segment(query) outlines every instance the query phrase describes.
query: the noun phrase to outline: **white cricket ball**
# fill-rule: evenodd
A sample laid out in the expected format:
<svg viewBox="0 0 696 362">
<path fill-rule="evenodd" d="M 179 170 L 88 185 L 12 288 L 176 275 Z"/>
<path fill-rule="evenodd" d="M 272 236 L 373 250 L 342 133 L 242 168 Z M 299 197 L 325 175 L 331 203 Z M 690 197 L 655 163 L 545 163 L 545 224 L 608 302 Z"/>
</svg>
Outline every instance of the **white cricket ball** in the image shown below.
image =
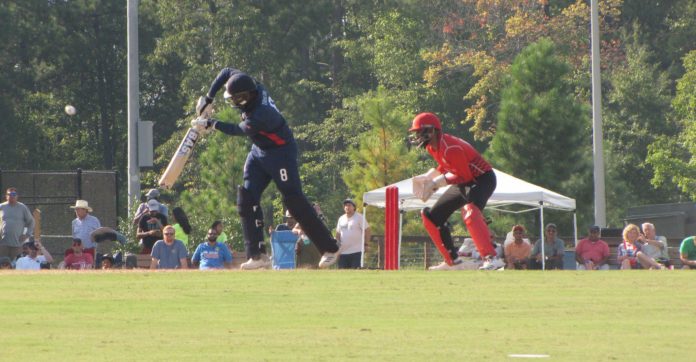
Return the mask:
<svg viewBox="0 0 696 362">
<path fill-rule="evenodd" d="M 74 106 L 70 105 L 66 105 L 65 108 L 65 113 L 70 116 L 72 116 L 76 114 L 76 109 Z"/>
</svg>

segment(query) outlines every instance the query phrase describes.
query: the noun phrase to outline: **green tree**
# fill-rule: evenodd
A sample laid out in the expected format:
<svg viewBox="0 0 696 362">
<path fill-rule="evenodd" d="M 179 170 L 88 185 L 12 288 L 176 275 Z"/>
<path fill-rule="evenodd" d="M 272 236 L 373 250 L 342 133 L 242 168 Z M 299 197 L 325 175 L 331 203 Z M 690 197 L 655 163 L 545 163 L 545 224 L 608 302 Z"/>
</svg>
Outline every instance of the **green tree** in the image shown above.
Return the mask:
<svg viewBox="0 0 696 362">
<path fill-rule="evenodd" d="M 501 110 L 498 114 L 498 124 L 496 133 L 491 142 L 489 157 L 493 164 L 500 169 L 525 180 L 562 193 L 567 190 L 565 184 L 573 179 L 577 173 L 583 171 L 583 149 L 587 148 L 585 127 L 588 123 L 586 108 L 576 101 L 568 81 L 569 67 L 557 54 L 555 45 L 549 39 L 543 39 L 525 48 L 515 59 L 510 68 L 510 75 L 502 92 Z"/>
<path fill-rule="evenodd" d="M 684 57 L 683 64 L 686 73 L 677 81 L 676 95 L 672 103 L 678 124 L 679 130 L 676 137 L 664 135 L 658 137 L 649 147 L 647 161 L 655 170 L 653 183 L 658 186 L 668 186 L 672 184 L 676 185 L 680 191 L 692 198 L 696 197 L 696 156 L 696 106 L 696 51 L 692 51 Z"/>
<path fill-rule="evenodd" d="M 608 171 L 607 194 L 607 208 L 615 214 L 613 222 L 618 223 L 628 205 L 668 202 L 676 196 L 673 190 L 662 188 L 659 193 L 651 184 L 654 173 L 651 165 L 645 162 L 648 152 L 648 146 L 660 135 L 673 135 L 675 130 L 670 118 L 670 84 L 666 73 L 659 70 L 658 64 L 651 62 L 653 56 L 639 40 L 638 29 L 624 43 L 626 47 L 626 61 L 624 65 L 616 67 L 608 77 L 611 87 L 606 96 L 604 118 L 605 141 L 608 155 L 606 166 Z"/>
</svg>

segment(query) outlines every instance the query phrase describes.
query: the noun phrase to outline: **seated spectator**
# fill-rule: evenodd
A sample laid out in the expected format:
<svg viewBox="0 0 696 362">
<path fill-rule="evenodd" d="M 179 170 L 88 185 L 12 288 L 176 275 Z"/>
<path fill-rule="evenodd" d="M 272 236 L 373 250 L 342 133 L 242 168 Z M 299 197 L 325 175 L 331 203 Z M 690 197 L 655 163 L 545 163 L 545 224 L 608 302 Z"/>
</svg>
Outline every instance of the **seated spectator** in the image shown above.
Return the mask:
<svg viewBox="0 0 696 362">
<path fill-rule="evenodd" d="M 540 239 L 535 243 L 531 253 L 530 265 L 532 269 L 542 269 L 543 265 L 546 270 L 555 269 L 563 270 L 563 260 L 565 253 L 565 248 L 563 240 L 557 237 L 557 228 L 555 224 L 550 223 L 545 226 L 545 237 L 543 243 L 543 258 L 542 255 L 542 247 L 541 249 L 542 240 Z M 541 262 L 545 258 L 544 263 Z"/>
<path fill-rule="evenodd" d="M 101 269 L 104 270 L 112 269 L 114 264 L 114 260 L 112 256 L 108 254 L 103 254 L 101 258 Z"/>
<path fill-rule="evenodd" d="M 506 246 L 504 250 L 506 265 L 506 269 L 528 269 L 529 265 L 529 258 L 531 251 L 531 245 L 524 241 L 525 228 L 521 225 L 515 225 L 512 230 L 514 239 L 513 242 Z"/>
<path fill-rule="evenodd" d="M 292 232 L 298 236 L 298 238 L 295 247 L 296 268 L 316 269 L 321 258 L 321 254 L 316 246 L 303 231 L 300 224 L 295 222 L 291 215 L 288 219 L 292 219 L 293 229 L 292 227 Z"/>
<path fill-rule="evenodd" d="M 11 261 L 10 258 L 3 256 L 1 257 L 0 258 L 0 270 L 7 269 L 13 269 L 13 266 Z"/>
<path fill-rule="evenodd" d="M 463 242 L 458 251 L 458 254 L 465 264 L 465 267 L 462 269 L 471 270 L 477 270 L 482 265 L 483 261 L 477 249 L 476 248 L 472 238 L 465 238 Z M 495 233 L 491 230 L 491 243 L 496 252 L 496 255 L 503 255 L 502 244 L 495 243 Z"/>
<path fill-rule="evenodd" d="M 600 239 L 601 231 L 599 225 L 590 227 L 588 237 L 579 241 L 576 247 L 576 260 L 579 270 L 609 270 L 608 260 L 610 255 L 608 244 Z"/>
<path fill-rule="evenodd" d="M 617 246 L 617 261 L 619 264 L 621 270 L 640 269 L 641 266 L 638 262 L 636 255 L 640 249 L 640 245 L 637 243 L 640 236 L 640 231 L 637 225 L 633 224 L 627 224 L 623 231 L 623 242 Z"/>
<path fill-rule="evenodd" d="M 15 268 L 18 270 L 40 270 L 45 265 L 49 265 L 53 260 L 51 255 L 40 242 L 40 240 L 34 240 L 31 237 L 30 240 L 23 243 L 22 248 L 23 256 L 17 259 L 15 263 Z"/>
<path fill-rule="evenodd" d="M 639 237 L 638 242 L 642 244 L 640 249 L 636 255 L 638 261 L 645 269 L 663 269 L 672 268 L 668 252 L 667 239 L 663 236 L 657 236 L 655 226 L 651 223 L 642 223 L 643 234 Z"/>
<path fill-rule="evenodd" d="M 64 262 L 64 267 L 67 269 L 73 269 L 77 270 L 86 269 L 93 269 L 94 259 L 91 254 L 83 252 L 82 241 L 78 238 L 74 238 L 72 245 L 73 252 L 65 257 Z"/>
<path fill-rule="evenodd" d="M 683 269 L 696 269 L 696 236 L 690 236 L 683 240 L 680 246 L 680 259 L 683 265 Z"/>
<path fill-rule="evenodd" d="M 140 220 L 137 231 L 137 238 L 139 238 L 142 248 L 139 254 L 150 254 L 154 243 L 162 238 L 162 228 L 169 223 L 167 217 L 160 213 L 160 205 L 156 200 L 152 199 L 147 202 L 148 208 L 148 212 L 140 218 Z"/>
<path fill-rule="evenodd" d="M 509 231 L 506 235 L 506 237 L 503 243 L 503 250 L 510 244 L 514 241 L 514 238 L 513 231 Z M 528 237 L 524 237 L 523 240 L 523 241 L 531 246 L 531 242 Z"/>
<path fill-rule="evenodd" d="M 226 244 L 217 242 L 218 235 L 215 229 L 212 228 L 208 230 L 207 237 L 207 241 L 198 245 L 193 255 L 191 260 L 194 267 L 198 266 L 200 270 L 213 269 L 231 269 L 232 255 Z"/>
<path fill-rule="evenodd" d="M 152 248 L 150 269 L 188 269 L 188 260 L 187 262 L 188 253 L 186 248 L 182 241 L 175 239 L 175 231 L 172 225 L 166 225 L 163 230 L 164 239 L 156 242 Z"/>
</svg>

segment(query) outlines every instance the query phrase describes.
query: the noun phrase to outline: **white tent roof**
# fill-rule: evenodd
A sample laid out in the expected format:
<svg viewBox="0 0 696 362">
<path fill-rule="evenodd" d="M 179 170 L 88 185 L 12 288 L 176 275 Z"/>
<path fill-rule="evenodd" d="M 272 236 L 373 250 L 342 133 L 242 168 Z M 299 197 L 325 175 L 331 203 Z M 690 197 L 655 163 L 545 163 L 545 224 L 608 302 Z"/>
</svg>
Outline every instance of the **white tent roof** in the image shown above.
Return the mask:
<svg viewBox="0 0 696 362">
<path fill-rule="evenodd" d="M 576 207 L 575 200 L 512 176 L 494 168 L 497 179 L 497 187 L 488 202 L 488 206 L 501 206 L 519 204 L 540 208 L 542 203 L 544 208 L 574 211 Z M 399 197 L 402 210 L 419 210 L 427 206 L 432 206 L 439 197 L 444 193 L 447 188 L 441 188 L 426 202 L 421 201 L 413 194 L 412 179 L 408 178 L 391 185 L 399 187 Z M 378 207 L 385 208 L 386 186 L 363 194 L 363 202 L 369 205 Z"/>
</svg>

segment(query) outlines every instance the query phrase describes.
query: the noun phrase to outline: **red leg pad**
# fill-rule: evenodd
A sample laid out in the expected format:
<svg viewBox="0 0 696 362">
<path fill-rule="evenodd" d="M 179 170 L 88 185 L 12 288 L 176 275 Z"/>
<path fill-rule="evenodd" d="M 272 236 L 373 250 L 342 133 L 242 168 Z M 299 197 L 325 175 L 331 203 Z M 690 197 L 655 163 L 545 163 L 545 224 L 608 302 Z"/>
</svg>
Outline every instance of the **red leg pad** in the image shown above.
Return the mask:
<svg viewBox="0 0 696 362">
<path fill-rule="evenodd" d="M 490 233 L 488 226 L 483 215 L 476 205 L 469 203 L 464 206 L 464 212 L 462 213 L 464 221 L 477 249 L 482 257 L 489 256 L 496 256 L 496 252 L 491 242 Z"/>
<path fill-rule="evenodd" d="M 434 244 L 442 255 L 446 263 L 451 266 L 453 263 L 449 251 L 445 247 L 443 243 L 440 235 L 440 231 L 436 225 L 429 219 L 423 211 L 421 211 L 422 220 L 426 230 L 430 236 Z"/>
</svg>

